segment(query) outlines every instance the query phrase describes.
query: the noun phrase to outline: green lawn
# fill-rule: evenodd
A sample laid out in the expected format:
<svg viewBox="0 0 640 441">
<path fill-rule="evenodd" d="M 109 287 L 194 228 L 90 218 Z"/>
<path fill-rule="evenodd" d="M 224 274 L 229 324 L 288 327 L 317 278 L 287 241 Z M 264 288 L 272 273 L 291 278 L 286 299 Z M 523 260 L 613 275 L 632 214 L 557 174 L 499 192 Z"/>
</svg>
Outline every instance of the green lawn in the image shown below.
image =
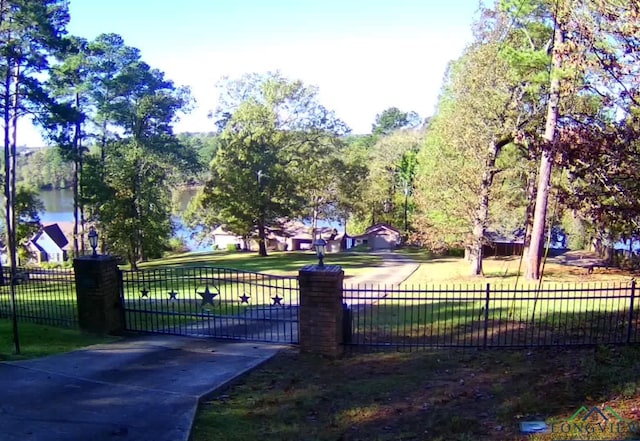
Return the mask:
<svg viewBox="0 0 640 441">
<path fill-rule="evenodd" d="M 517 281 L 517 286 L 537 286 L 538 282 L 527 282 L 524 278 L 525 262 L 520 267 L 520 259 L 516 257 L 494 258 L 487 258 L 483 260 L 484 276 L 469 276 L 469 263 L 463 258 L 454 257 L 432 258 L 426 252 L 404 252 L 404 254 L 420 263 L 420 268 L 405 281 L 404 286 L 458 284 L 470 284 L 483 285 L 487 283 L 515 286 Z M 574 267 L 548 262 L 544 267 L 543 285 L 559 283 L 629 282 L 635 275 L 623 271 L 612 269 L 596 269 L 592 274 L 588 274 L 585 268 Z"/>
<path fill-rule="evenodd" d="M 29 280 L 14 286 L 17 303 L 17 314 L 20 320 L 48 325 L 71 328 L 76 327 L 78 320 L 77 316 L 75 280 L 72 272 L 59 270 L 42 270 L 31 274 Z M 11 310 L 10 291 L 11 286 L 7 284 L 0 287 L 0 313 L 2 317 L 8 318 Z"/>
<path fill-rule="evenodd" d="M 4 361 L 26 359 L 40 357 L 74 350 L 94 344 L 105 343 L 118 340 L 114 337 L 107 337 L 84 333 L 78 330 L 20 322 L 18 324 L 21 353 L 16 356 L 11 321 L 0 318 L 0 360 Z"/>
<path fill-rule="evenodd" d="M 256 252 L 228 252 L 190 253 L 156 260 L 139 265 L 140 269 L 160 267 L 194 267 L 205 266 L 235 269 L 245 271 L 257 272 L 280 275 L 296 275 L 303 266 L 318 263 L 315 253 L 309 252 L 272 252 L 266 257 L 260 257 Z M 346 277 L 358 275 L 374 270 L 382 261 L 381 257 L 364 253 L 356 253 L 343 252 L 327 255 L 325 259 L 325 265 L 339 265 L 343 267 Z"/>
<path fill-rule="evenodd" d="M 228 389 L 220 392 L 200 406 L 191 441 L 227 441 L 257 439 L 262 441 L 407 440 L 455 441 L 514 440 L 549 441 L 553 439 L 631 439 L 631 434 L 594 434 L 589 438 L 578 437 L 567 434 L 552 434 L 529 437 L 519 434 L 519 422 L 530 420 L 543 420 L 549 423 L 566 421 L 582 406 L 611 407 L 623 418 L 638 422 L 640 418 L 640 347 L 600 347 L 594 349 L 471 351 L 439 350 L 417 353 L 398 353 L 350 354 L 340 360 L 331 361 L 293 352 L 284 352 Z"/>
</svg>

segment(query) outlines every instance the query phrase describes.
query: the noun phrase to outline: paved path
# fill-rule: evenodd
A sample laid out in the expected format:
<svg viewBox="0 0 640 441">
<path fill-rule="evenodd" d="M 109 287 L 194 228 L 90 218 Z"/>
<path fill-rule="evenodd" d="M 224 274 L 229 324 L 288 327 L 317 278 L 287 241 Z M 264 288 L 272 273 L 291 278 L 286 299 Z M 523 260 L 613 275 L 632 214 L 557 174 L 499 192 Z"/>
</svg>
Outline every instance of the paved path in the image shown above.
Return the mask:
<svg viewBox="0 0 640 441">
<path fill-rule="evenodd" d="M 381 256 L 383 260 L 382 265 L 377 269 L 366 274 L 345 279 L 345 287 L 350 288 L 355 285 L 366 286 L 377 285 L 398 286 L 403 282 L 418 269 L 419 263 L 406 256 L 388 251 L 386 252 L 371 253 Z"/>
<path fill-rule="evenodd" d="M 27 361 L 0 363 L 0 439 L 4 441 L 187 441 L 199 401 L 213 391 L 271 358 L 282 346 L 277 345 L 236 342 L 223 342 L 207 339 L 166 336 L 130 338 L 114 344 L 92 346 L 83 350 Z"/>
<path fill-rule="evenodd" d="M 564 265 L 585 268 L 589 273 L 593 271 L 594 268 L 608 268 L 609 266 L 606 261 L 593 252 L 579 250 L 574 251 L 569 251 L 554 257 L 548 259 L 548 262 L 552 263 L 556 263 Z"/>
<path fill-rule="evenodd" d="M 374 272 L 372 271 L 367 274 L 345 279 L 344 287 L 345 303 L 351 307 L 362 306 L 366 307 L 388 297 L 390 292 L 386 288 L 398 287 L 402 283 L 418 269 L 420 265 L 409 257 L 391 252 L 375 253 L 383 257 L 382 265 Z"/>
<path fill-rule="evenodd" d="M 188 441 L 199 401 L 219 388 L 269 359 L 285 346 L 274 344 L 232 341 L 224 342 L 211 339 L 167 336 L 133 337 L 113 344 L 93 346 L 82 350 L 33 360 L 0 363 L 0 440 L 5 441 Z M 398 286 L 420 266 L 409 258 L 390 252 L 379 253 L 384 260 L 377 271 L 366 276 L 350 278 L 345 281 L 347 287 L 379 285 Z"/>
</svg>

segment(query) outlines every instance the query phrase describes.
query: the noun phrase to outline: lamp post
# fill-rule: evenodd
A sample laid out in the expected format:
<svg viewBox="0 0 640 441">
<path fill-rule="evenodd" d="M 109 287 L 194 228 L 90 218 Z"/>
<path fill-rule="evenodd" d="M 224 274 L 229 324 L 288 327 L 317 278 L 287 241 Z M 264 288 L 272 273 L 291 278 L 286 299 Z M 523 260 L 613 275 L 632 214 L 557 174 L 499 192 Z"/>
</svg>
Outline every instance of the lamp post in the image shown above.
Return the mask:
<svg viewBox="0 0 640 441">
<path fill-rule="evenodd" d="M 318 266 L 320 267 L 324 267 L 324 263 L 323 260 L 326 253 L 326 247 L 327 243 L 324 239 L 320 238 L 315 242 L 315 247 L 317 256 L 319 260 L 319 262 Z"/>
<path fill-rule="evenodd" d="M 96 251 L 98 244 L 98 234 L 94 227 L 92 226 L 89 231 L 88 236 L 89 243 L 93 251 L 92 257 L 97 257 L 97 251 Z"/>
</svg>

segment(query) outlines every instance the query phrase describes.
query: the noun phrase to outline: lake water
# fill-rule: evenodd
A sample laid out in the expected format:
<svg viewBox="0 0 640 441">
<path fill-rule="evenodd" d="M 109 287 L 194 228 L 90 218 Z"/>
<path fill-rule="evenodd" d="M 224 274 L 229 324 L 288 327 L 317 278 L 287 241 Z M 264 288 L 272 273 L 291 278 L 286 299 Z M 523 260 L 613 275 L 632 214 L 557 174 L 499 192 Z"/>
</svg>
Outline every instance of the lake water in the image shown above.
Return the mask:
<svg viewBox="0 0 640 441">
<path fill-rule="evenodd" d="M 73 194 L 72 190 L 64 189 L 66 190 L 44 190 L 39 192 L 39 197 L 45 205 L 45 212 L 41 214 L 41 220 L 43 224 L 47 224 L 61 222 L 73 222 Z M 173 201 L 177 204 L 177 215 L 171 217 L 176 227 L 174 236 L 182 238 L 189 250 L 194 251 L 206 251 L 211 250 L 211 244 L 201 244 L 193 238 L 195 231 L 184 226 L 179 213 L 181 213 L 185 211 L 189 203 L 197 193 L 198 189 L 187 189 L 179 191 Z M 339 230 L 343 230 L 339 223 L 335 222 L 319 221 L 318 224 L 321 227 L 337 228 Z"/>
<path fill-rule="evenodd" d="M 39 197 L 45 205 L 45 212 L 41 214 L 41 222 L 44 224 L 63 222 L 73 222 L 73 191 L 69 189 L 64 189 L 60 190 L 44 190 L 39 192 Z M 212 249 L 210 245 L 202 245 L 192 238 L 194 231 L 185 227 L 182 223 L 179 214 L 172 217 L 176 228 L 174 236 L 183 238 L 188 248 L 193 251 L 204 251 Z M 194 189 L 180 190 L 175 199 L 179 213 L 184 212 L 192 198 L 195 196 L 198 190 Z"/>
</svg>

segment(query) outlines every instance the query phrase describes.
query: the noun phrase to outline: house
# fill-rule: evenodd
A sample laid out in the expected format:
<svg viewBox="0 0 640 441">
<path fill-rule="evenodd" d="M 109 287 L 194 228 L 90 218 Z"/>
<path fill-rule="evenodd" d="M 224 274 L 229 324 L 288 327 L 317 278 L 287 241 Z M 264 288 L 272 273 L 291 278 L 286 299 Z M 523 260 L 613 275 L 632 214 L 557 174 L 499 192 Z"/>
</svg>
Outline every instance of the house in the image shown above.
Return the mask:
<svg viewBox="0 0 640 441">
<path fill-rule="evenodd" d="M 484 257 L 499 256 L 518 256 L 522 254 L 524 245 L 524 237 L 523 239 L 524 232 L 520 233 L 518 230 L 510 237 L 505 236 L 493 231 L 486 231 L 485 236 L 488 243 L 483 246 L 482 253 Z"/>
<path fill-rule="evenodd" d="M 314 238 L 312 232 L 312 228 L 302 222 L 293 220 L 287 220 L 275 225 L 266 227 L 266 245 L 267 249 L 280 251 L 297 251 L 314 250 Z M 217 227 L 212 233 L 213 242 L 218 249 L 226 249 L 228 245 L 236 245 L 242 249 L 257 250 L 258 246 L 257 231 L 246 241 L 241 237 L 229 232 L 222 227 Z M 343 235 L 338 233 L 335 228 L 325 227 L 318 227 L 316 230 L 316 238 L 321 237 L 327 241 L 327 252 L 339 252 Z"/>
<path fill-rule="evenodd" d="M 27 248 L 37 263 L 48 262 L 62 263 L 68 259 L 68 250 L 69 242 L 59 225 L 55 223 L 43 227 L 27 244 Z"/>
<path fill-rule="evenodd" d="M 316 234 L 314 239 L 312 227 L 296 220 L 284 221 L 277 225 L 266 227 L 266 245 L 268 249 L 282 251 L 305 251 L 314 250 L 315 239 L 322 238 L 327 242 L 327 252 L 339 252 L 342 237 L 335 228 L 327 227 L 317 227 L 315 232 Z M 250 242 L 250 249 L 258 249 L 257 241 L 255 235 Z"/>
<path fill-rule="evenodd" d="M 213 241 L 214 249 L 224 250 L 228 249 L 229 246 L 233 246 L 237 248 L 242 248 L 244 244 L 244 241 L 242 237 L 234 234 L 226 230 L 223 227 L 219 226 L 211 232 Z"/>
<path fill-rule="evenodd" d="M 380 223 L 368 227 L 363 234 L 350 237 L 352 246 L 364 245 L 369 247 L 371 250 L 394 249 L 402 242 L 402 235 L 400 231 L 391 225 Z"/>
</svg>

